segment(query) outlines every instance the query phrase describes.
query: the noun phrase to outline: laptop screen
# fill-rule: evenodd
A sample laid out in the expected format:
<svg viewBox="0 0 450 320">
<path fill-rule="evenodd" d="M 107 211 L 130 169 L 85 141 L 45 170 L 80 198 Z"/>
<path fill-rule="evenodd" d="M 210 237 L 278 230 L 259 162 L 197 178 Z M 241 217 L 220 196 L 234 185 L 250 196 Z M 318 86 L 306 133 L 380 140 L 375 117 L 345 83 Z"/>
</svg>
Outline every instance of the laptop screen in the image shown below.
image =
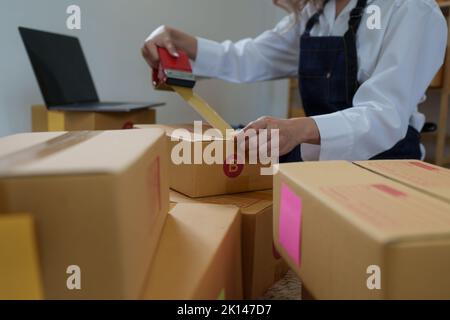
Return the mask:
<svg viewBox="0 0 450 320">
<path fill-rule="evenodd" d="M 43 96 L 48 107 L 87 102 L 98 102 L 99 100 L 94 83 L 92 78 L 80 43 L 77 38 L 29 29 L 20 27 L 19 29 Z"/>
</svg>

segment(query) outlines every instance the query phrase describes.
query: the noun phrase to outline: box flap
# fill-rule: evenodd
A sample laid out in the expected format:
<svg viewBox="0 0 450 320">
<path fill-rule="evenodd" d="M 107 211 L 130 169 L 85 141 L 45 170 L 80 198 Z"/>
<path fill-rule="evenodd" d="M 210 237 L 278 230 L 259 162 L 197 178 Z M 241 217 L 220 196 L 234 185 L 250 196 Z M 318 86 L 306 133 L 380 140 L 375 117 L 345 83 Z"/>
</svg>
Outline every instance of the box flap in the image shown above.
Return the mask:
<svg viewBox="0 0 450 320">
<path fill-rule="evenodd" d="M 143 295 L 144 299 L 188 299 L 195 298 L 197 288 L 201 285 L 210 286 L 214 292 L 214 283 L 201 283 L 205 277 L 216 255 L 221 254 L 220 249 L 238 216 L 238 209 L 231 206 L 223 206 L 204 204 L 185 204 L 176 205 L 168 216 L 155 258 L 149 274 L 148 282 Z M 214 293 L 214 297 L 219 296 L 221 287 Z M 201 295 L 208 295 L 205 291 Z"/>
<path fill-rule="evenodd" d="M 272 206 L 273 201 L 272 194 L 272 190 L 243 193 L 228 195 L 217 196 L 198 198 L 193 199 L 175 191 L 171 190 L 170 193 L 170 201 L 176 203 L 204 203 L 224 205 L 232 205 L 236 206 L 240 208 L 243 214 L 256 214 L 269 207 Z"/>
<path fill-rule="evenodd" d="M 292 185 L 296 185 L 316 198 L 349 222 L 364 230 L 375 239 L 386 242 L 398 241 L 412 237 L 431 237 L 450 236 L 450 205 L 406 186 L 366 170 L 348 162 L 339 161 L 337 162 L 299 163 L 279 165 L 279 171 Z"/>
<path fill-rule="evenodd" d="M 161 129 L 149 129 L 147 130 L 102 131 L 59 133 L 32 133 L 20 134 L 0 139 L 0 177 L 59 175 L 105 173 L 114 173 L 122 171 L 128 167 L 141 156 L 159 139 L 165 134 Z"/>
<path fill-rule="evenodd" d="M 355 162 L 355 164 L 371 171 L 382 175 L 389 178 L 426 193 L 430 195 L 441 199 L 450 203 L 450 170 L 430 164 L 416 160 L 396 161 L 371 161 Z"/>
</svg>

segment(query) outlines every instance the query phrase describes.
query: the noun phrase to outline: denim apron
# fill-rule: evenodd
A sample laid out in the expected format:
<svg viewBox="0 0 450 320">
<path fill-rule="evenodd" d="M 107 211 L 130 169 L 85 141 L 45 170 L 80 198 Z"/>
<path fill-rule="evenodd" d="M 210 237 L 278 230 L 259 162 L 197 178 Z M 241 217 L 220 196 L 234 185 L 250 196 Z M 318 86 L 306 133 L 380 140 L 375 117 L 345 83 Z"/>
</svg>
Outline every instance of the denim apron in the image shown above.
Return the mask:
<svg viewBox="0 0 450 320">
<path fill-rule="evenodd" d="M 301 38 L 299 66 L 299 88 L 305 112 L 308 117 L 329 114 L 353 107 L 353 99 L 359 87 L 358 78 L 358 61 L 356 43 L 356 36 L 368 0 L 359 0 L 356 6 L 350 13 L 349 28 L 343 37 L 332 36 L 326 37 L 314 37 L 310 35 L 312 29 L 318 22 L 320 17 L 323 13 L 323 9 L 319 10 L 307 23 L 305 31 Z M 420 140 L 420 133 L 410 126 L 404 139 L 398 142 L 393 148 L 376 156 L 371 160 L 380 159 L 421 159 Z M 281 163 L 302 161 L 300 145 L 288 154 L 279 158 Z M 326 0 L 324 6 L 330 1 Z"/>
</svg>

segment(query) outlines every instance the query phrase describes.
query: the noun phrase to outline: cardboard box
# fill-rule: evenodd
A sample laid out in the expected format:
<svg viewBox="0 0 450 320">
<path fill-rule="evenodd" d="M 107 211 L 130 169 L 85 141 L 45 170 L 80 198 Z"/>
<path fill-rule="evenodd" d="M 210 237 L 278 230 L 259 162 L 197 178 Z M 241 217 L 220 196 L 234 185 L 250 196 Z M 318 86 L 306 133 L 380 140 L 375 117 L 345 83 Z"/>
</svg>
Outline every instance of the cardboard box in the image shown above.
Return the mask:
<svg viewBox="0 0 450 320">
<path fill-rule="evenodd" d="M 0 300 L 38 300 L 43 299 L 42 284 L 38 253 L 37 250 L 34 223 L 32 216 L 28 214 L 0 214 Z"/>
<path fill-rule="evenodd" d="M 177 192 L 170 190 L 170 201 L 174 203 L 207 203 L 225 205 L 233 205 L 240 208 L 242 223 L 242 247 L 243 279 L 244 299 L 256 299 L 261 298 L 268 289 L 285 275 L 288 270 L 288 266 L 281 258 L 275 250 L 273 243 L 273 213 L 272 190 L 211 197 L 192 199 L 185 196 Z"/>
<path fill-rule="evenodd" d="M 189 164 L 181 164 L 177 165 L 170 161 L 170 188 L 193 198 L 254 191 L 272 189 L 272 176 L 265 175 L 261 175 L 261 170 L 262 166 L 260 164 L 228 165 L 225 160 L 236 156 L 234 153 L 227 156 L 225 151 L 223 153 L 224 157 L 223 164 L 195 164 L 194 151 L 198 147 L 202 154 L 209 148 L 213 147 L 212 143 L 223 142 L 223 150 L 227 149 L 227 144 L 230 145 L 232 141 L 216 139 L 203 135 L 194 134 L 194 130 L 192 125 L 179 125 L 175 126 L 156 126 L 166 130 L 168 140 L 170 145 L 169 152 L 170 159 L 175 146 L 180 146 L 180 142 L 185 144 L 183 146 L 192 151 L 191 152 Z M 171 141 L 175 130 L 181 128 L 190 131 L 190 137 L 186 137 L 183 141 Z M 153 127 L 155 126 L 138 125 L 136 128 L 144 129 Z M 229 149 L 234 150 L 231 146 Z"/>
<path fill-rule="evenodd" d="M 151 268 L 146 289 L 143 296 L 144 300 L 215 300 L 219 299 L 236 300 L 242 299 L 241 262 L 240 217 L 237 207 L 203 204 L 177 204 L 168 215 L 158 248 L 154 263 Z"/>
<path fill-rule="evenodd" d="M 450 207 L 449 203 L 390 179 L 348 162 L 320 162 L 279 165 L 279 171 L 274 178 L 274 231 L 276 247 L 289 264 L 298 274 L 313 296 L 319 299 L 450 299 Z M 443 178 L 442 182 L 448 186 L 450 180 Z"/>
<path fill-rule="evenodd" d="M 166 143 L 163 130 L 131 130 L 123 131 L 21 134 L 0 139 L 0 212 L 31 212 L 35 218 L 37 227 L 38 249 L 41 254 L 45 297 L 51 299 L 134 299 L 142 294 L 144 280 L 150 265 L 168 209 L 167 156 Z M 68 290 L 66 283 L 71 275 L 66 273 L 69 266 L 78 266 L 81 270 L 81 290 Z"/>
<path fill-rule="evenodd" d="M 99 130 L 113 130 L 132 129 L 134 125 L 138 123 L 153 124 L 156 122 L 156 111 L 153 109 L 146 109 L 129 112 L 120 112 L 116 113 L 112 112 L 106 113 L 50 111 L 44 106 L 40 105 L 32 106 L 32 128 L 33 132 L 47 132 L 70 131 Z"/>
</svg>

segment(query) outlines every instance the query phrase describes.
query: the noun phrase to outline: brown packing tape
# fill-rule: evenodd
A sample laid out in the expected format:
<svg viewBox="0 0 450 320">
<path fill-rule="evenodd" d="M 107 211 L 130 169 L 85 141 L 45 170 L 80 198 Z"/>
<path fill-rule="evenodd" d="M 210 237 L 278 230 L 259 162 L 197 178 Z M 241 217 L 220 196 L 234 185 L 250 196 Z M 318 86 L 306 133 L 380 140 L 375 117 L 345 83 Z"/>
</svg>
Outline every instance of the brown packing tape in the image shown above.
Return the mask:
<svg viewBox="0 0 450 320">
<path fill-rule="evenodd" d="M 201 115 L 203 119 L 207 121 L 213 127 L 221 132 L 224 138 L 226 137 L 226 130 L 233 130 L 231 126 L 207 103 L 199 96 L 195 93 L 194 93 L 192 89 L 183 87 L 176 86 L 172 86 L 172 89 L 180 95 L 197 113 Z"/>
<path fill-rule="evenodd" d="M 88 131 L 84 131 L 80 132 L 71 132 L 63 134 L 62 135 L 47 141 L 2 157 L 0 157 L 0 173 L 4 172 L 5 173 L 17 166 L 44 158 L 86 141 L 100 134 L 100 132 Z"/>
</svg>

